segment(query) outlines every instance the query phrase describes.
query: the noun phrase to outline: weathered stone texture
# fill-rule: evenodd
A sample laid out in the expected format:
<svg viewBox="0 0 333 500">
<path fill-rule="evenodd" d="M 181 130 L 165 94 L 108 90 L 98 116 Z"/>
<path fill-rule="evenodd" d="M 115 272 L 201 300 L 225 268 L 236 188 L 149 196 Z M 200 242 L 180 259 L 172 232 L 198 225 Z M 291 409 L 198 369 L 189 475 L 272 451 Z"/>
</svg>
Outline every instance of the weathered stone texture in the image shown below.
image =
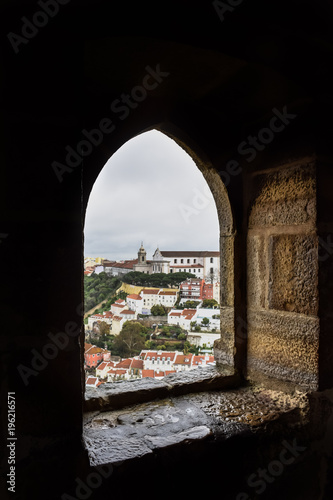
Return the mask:
<svg viewBox="0 0 333 500">
<path fill-rule="evenodd" d="M 315 191 L 315 172 L 313 163 L 307 163 L 307 164 L 264 174 L 257 175 L 253 180 L 253 189 L 249 220 L 249 227 L 261 226 L 296 225 L 308 223 L 315 223 L 316 214 Z"/>
<path fill-rule="evenodd" d="M 220 303 L 222 307 L 228 306 L 232 307 L 234 303 L 234 236 L 229 236 L 221 235 L 220 240 L 220 252 L 222 257 L 220 264 L 221 282 L 223 285 L 220 292 L 221 296 L 221 300 Z"/>
<path fill-rule="evenodd" d="M 214 342 L 214 356 L 217 363 L 233 366 L 234 362 L 235 332 L 234 334 L 234 308 L 230 307 L 221 307 L 220 318 L 221 316 L 221 338 Z"/>
<path fill-rule="evenodd" d="M 267 285 L 266 282 L 268 256 L 267 241 L 262 235 L 254 235 L 248 238 L 247 257 L 247 273 L 248 295 L 248 307 L 265 308 L 266 304 Z"/>
<path fill-rule="evenodd" d="M 270 311 L 250 311 L 248 317 L 248 370 L 261 371 L 272 377 L 289 380 L 295 383 L 316 389 L 318 381 L 319 319 L 305 316 L 299 314 Z"/>
<path fill-rule="evenodd" d="M 271 236 L 270 241 L 270 251 L 271 261 L 269 281 L 270 286 L 269 297 L 269 308 L 272 309 L 296 312 L 309 315 L 316 315 L 318 307 L 318 301 L 317 276 L 318 272 L 317 259 L 317 237 L 314 235 L 279 235 Z"/>
<path fill-rule="evenodd" d="M 318 378 L 319 324 L 316 316 L 318 312 L 318 238 L 315 230 L 316 216 L 316 188 L 315 167 L 312 161 L 304 161 L 302 165 L 299 163 L 252 175 L 251 188 L 249 196 L 249 228 L 247 244 L 247 283 L 248 315 L 246 319 L 248 340 L 248 373 L 255 371 L 273 377 L 317 388 Z"/>
</svg>

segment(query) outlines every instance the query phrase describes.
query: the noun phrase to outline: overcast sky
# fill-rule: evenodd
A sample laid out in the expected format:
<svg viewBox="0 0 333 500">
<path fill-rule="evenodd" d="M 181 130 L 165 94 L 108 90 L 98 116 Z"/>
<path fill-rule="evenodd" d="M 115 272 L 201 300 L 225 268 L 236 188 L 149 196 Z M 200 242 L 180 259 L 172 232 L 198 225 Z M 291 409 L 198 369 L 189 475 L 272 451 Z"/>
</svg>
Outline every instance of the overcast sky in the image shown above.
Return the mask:
<svg viewBox="0 0 333 500">
<path fill-rule="evenodd" d="M 85 257 L 102 257 L 112 260 L 135 259 L 142 240 L 147 253 L 147 259 L 151 259 L 158 244 L 160 250 L 219 250 L 219 228 L 215 203 L 205 180 L 190 156 L 171 139 L 160 132 L 154 130 L 142 134 L 125 143 L 107 162 L 96 181 L 90 194 L 85 223 Z"/>
</svg>

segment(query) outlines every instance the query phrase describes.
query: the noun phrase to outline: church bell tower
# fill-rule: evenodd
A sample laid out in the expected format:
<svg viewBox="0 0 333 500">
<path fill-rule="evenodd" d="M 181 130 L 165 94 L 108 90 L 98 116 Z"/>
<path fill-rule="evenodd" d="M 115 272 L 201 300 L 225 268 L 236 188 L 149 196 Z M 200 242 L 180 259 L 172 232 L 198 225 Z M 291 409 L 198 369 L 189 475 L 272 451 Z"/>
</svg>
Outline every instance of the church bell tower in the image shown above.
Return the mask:
<svg viewBox="0 0 333 500">
<path fill-rule="evenodd" d="M 146 265 L 146 252 L 144 248 L 143 247 L 143 243 L 142 241 L 141 246 L 138 252 L 138 264 L 141 265 Z"/>
</svg>

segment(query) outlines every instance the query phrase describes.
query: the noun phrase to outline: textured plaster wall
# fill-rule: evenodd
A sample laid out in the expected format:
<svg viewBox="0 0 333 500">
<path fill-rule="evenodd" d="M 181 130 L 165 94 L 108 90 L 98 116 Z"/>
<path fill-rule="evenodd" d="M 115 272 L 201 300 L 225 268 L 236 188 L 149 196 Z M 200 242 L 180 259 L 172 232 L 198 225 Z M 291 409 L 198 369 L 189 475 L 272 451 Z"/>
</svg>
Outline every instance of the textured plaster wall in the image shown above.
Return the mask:
<svg viewBox="0 0 333 500">
<path fill-rule="evenodd" d="M 316 390 L 318 378 L 319 321 L 317 317 L 318 305 L 318 241 L 316 233 L 316 197 L 315 164 L 310 158 L 274 169 L 248 174 L 249 196 L 249 225 L 247 245 L 247 279 L 248 301 L 247 332 L 248 374 L 256 374 L 260 372 L 270 376 L 288 380 Z"/>
</svg>

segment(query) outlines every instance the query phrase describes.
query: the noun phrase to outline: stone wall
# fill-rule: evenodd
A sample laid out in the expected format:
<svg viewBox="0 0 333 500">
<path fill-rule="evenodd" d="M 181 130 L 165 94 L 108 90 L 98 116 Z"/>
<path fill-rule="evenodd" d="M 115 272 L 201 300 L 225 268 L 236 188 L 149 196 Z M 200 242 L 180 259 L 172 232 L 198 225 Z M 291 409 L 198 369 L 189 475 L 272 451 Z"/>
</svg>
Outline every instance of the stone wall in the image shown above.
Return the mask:
<svg viewBox="0 0 333 500">
<path fill-rule="evenodd" d="M 248 175 L 249 199 L 249 212 L 247 250 L 247 278 L 248 300 L 247 330 L 248 336 L 248 374 L 259 372 L 282 379 L 286 379 L 313 389 L 317 387 L 318 377 L 319 321 L 317 317 L 318 305 L 318 242 L 316 232 L 316 171 L 314 161 L 309 158 L 273 169 L 254 172 Z"/>
</svg>

